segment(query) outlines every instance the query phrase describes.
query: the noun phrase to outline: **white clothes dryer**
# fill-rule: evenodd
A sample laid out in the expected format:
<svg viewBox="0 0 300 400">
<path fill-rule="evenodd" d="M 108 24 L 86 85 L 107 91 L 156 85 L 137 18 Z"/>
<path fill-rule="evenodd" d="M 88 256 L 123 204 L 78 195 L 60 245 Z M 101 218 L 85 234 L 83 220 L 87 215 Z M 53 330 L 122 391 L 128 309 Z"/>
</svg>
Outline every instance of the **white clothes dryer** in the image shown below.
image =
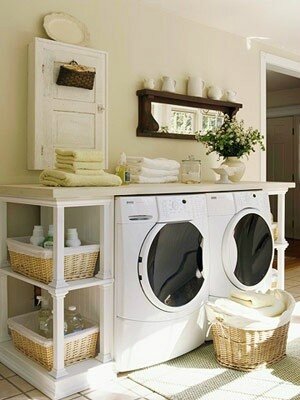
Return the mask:
<svg viewBox="0 0 300 400">
<path fill-rule="evenodd" d="M 210 248 L 210 296 L 217 297 L 227 297 L 233 289 L 266 291 L 271 287 L 272 275 L 272 265 L 274 253 L 274 245 L 271 227 L 271 217 L 268 193 L 261 191 L 222 193 L 206 194 L 209 226 Z"/>
<path fill-rule="evenodd" d="M 204 302 L 208 299 L 209 289 L 208 262 L 208 236 L 206 202 L 205 195 L 171 195 L 167 196 L 123 197 L 116 198 L 115 257 L 115 323 L 114 354 L 117 371 L 126 371 L 141 368 L 171 359 L 193 350 L 205 341 L 206 325 Z"/>
</svg>

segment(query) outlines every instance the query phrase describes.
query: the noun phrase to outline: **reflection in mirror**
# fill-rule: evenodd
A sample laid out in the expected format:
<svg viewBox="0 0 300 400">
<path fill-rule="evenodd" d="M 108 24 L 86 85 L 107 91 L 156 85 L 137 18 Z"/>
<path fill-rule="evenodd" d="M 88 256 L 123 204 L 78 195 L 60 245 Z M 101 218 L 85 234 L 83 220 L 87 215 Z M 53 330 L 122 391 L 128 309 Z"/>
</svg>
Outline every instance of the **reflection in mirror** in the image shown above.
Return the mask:
<svg viewBox="0 0 300 400">
<path fill-rule="evenodd" d="M 158 132 L 165 133 L 192 135 L 197 131 L 206 132 L 214 128 L 222 125 L 224 118 L 224 114 L 219 111 L 204 109 L 200 109 L 182 106 L 157 103 L 153 102 L 151 105 L 151 109 L 152 115 L 159 125 L 159 129 Z"/>
</svg>

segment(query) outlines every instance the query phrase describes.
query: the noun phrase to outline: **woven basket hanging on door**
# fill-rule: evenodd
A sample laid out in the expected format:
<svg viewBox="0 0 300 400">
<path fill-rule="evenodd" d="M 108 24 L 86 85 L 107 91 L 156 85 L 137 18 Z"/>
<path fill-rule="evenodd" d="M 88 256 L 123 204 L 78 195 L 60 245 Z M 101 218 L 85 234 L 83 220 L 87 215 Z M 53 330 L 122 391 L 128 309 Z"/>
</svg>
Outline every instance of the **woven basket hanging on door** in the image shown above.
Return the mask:
<svg viewBox="0 0 300 400">
<path fill-rule="evenodd" d="M 80 65 L 73 59 L 69 64 L 65 64 L 61 65 L 58 77 L 56 82 L 58 85 L 69 86 L 87 89 L 92 90 L 93 88 L 96 71 L 95 68 L 86 66 Z"/>
</svg>

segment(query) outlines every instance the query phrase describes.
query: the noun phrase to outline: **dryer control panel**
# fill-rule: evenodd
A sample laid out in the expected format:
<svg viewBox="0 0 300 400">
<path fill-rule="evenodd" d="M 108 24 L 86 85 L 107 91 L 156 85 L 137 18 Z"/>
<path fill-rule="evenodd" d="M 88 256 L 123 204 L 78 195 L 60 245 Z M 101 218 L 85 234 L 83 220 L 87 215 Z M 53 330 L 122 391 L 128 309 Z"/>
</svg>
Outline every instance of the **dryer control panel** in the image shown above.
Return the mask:
<svg viewBox="0 0 300 400">
<path fill-rule="evenodd" d="M 159 222 L 184 221 L 192 220 L 198 216 L 206 214 L 206 210 L 205 195 L 175 195 L 171 196 L 156 196 L 158 210 Z"/>
</svg>

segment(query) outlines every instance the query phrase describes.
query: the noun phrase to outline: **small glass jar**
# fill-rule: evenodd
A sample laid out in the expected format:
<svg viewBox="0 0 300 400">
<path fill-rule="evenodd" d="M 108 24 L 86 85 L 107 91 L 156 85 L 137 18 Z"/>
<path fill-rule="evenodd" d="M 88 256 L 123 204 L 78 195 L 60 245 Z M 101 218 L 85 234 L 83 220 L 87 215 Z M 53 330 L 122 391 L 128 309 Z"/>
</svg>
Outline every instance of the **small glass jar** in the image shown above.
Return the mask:
<svg viewBox="0 0 300 400">
<path fill-rule="evenodd" d="M 197 184 L 201 182 L 201 161 L 195 159 L 192 155 L 187 157 L 189 158 L 185 160 L 182 160 L 182 170 L 181 179 L 182 183 L 191 184 Z"/>
</svg>

